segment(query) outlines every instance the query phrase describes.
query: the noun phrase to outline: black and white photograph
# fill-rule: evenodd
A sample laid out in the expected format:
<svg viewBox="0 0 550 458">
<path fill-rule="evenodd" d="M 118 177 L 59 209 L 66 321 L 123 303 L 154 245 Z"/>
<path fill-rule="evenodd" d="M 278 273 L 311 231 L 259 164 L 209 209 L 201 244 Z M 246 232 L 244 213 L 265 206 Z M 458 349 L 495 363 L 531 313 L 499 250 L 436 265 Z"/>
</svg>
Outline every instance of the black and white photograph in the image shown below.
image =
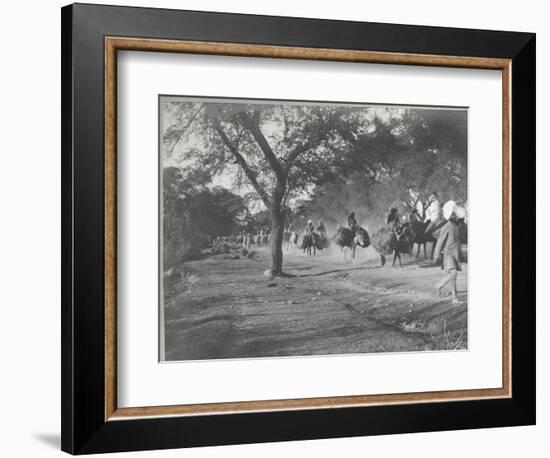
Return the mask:
<svg viewBox="0 0 550 458">
<path fill-rule="evenodd" d="M 330 355 L 388 352 L 452 351 L 468 349 L 468 279 L 467 256 L 468 192 L 468 110 L 464 107 L 436 107 L 277 100 L 238 99 L 163 95 L 159 97 L 160 207 L 160 315 L 164 353 L 159 356 L 164 361 Z"/>
</svg>

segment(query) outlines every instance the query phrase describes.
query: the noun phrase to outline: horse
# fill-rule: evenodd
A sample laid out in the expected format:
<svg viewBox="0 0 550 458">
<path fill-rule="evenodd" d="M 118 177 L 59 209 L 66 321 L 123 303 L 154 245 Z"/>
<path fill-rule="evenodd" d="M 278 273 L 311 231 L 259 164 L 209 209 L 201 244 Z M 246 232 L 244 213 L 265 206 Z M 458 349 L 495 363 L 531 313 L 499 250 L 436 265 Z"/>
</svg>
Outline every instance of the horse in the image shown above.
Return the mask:
<svg viewBox="0 0 550 458">
<path fill-rule="evenodd" d="M 363 227 L 358 227 L 354 230 L 344 227 L 339 227 L 333 237 L 336 244 L 341 247 L 343 255 L 345 256 L 346 249 L 349 249 L 352 261 L 355 261 L 356 246 L 360 246 L 364 249 L 370 245 L 370 238 L 368 233 Z"/>
<path fill-rule="evenodd" d="M 417 244 L 418 246 L 416 256 L 417 259 L 420 254 L 421 247 L 423 247 L 424 259 L 427 259 L 427 251 L 426 246 L 428 242 L 434 244 L 438 240 L 434 237 L 432 228 L 435 230 L 434 226 L 429 219 L 425 221 L 415 221 L 410 223 L 410 229 L 414 232 L 415 236 L 414 240 L 412 241 L 412 245 Z M 433 250 L 433 245 L 432 246 L 432 252 Z"/>
<path fill-rule="evenodd" d="M 399 265 L 402 267 L 401 253 L 405 253 L 411 255 L 413 245 L 416 235 L 412 229 L 408 226 L 404 226 L 399 234 L 384 226 L 372 235 L 372 247 L 380 254 L 382 267 L 385 265 L 387 255 L 393 254 L 393 259 L 392 266 L 394 267 L 397 260 L 399 261 Z"/>
<path fill-rule="evenodd" d="M 318 242 L 317 246 L 320 251 L 329 247 L 329 240 L 326 235 L 326 232 L 322 231 L 324 232 L 318 232 Z"/>
<path fill-rule="evenodd" d="M 313 232 L 310 234 L 304 234 L 302 241 L 302 247 L 303 253 L 307 253 L 309 255 L 313 254 L 314 255 L 316 254 L 316 250 L 321 250 L 320 238 L 319 234 Z"/>
</svg>

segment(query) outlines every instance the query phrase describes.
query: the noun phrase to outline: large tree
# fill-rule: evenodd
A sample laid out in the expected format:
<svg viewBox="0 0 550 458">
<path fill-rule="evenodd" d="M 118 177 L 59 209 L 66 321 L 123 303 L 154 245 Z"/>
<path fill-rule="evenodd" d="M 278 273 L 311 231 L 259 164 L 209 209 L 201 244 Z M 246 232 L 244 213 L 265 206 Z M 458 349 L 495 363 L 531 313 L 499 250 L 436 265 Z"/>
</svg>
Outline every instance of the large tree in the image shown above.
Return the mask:
<svg viewBox="0 0 550 458">
<path fill-rule="evenodd" d="M 173 123 L 167 127 L 163 136 L 163 151 L 166 156 L 173 155 L 177 144 L 183 139 L 195 147 L 186 149 L 186 161 L 215 174 L 235 165 L 248 184 L 254 191 L 254 197 L 260 200 L 271 215 L 272 229 L 271 234 L 272 274 L 280 276 L 283 272 L 283 253 L 282 248 L 285 210 L 292 199 L 309 191 L 315 186 L 332 180 L 344 173 L 346 141 L 341 133 L 357 114 L 357 110 L 342 106 L 296 105 L 284 104 L 276 105 L 229 103 L 189 102 L 170 102 L 165 106 Z"/>
</svg>

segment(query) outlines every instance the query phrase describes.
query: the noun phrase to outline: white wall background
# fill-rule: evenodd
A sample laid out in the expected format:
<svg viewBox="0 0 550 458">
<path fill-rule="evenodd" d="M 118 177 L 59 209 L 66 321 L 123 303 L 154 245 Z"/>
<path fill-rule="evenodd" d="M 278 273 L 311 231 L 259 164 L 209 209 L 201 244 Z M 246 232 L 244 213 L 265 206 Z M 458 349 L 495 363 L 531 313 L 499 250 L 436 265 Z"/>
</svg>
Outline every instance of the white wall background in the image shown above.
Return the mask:
<svg viewBox="0 0 550 458">
<path fill-rule="evenodd" d="M 0 455 L 10 457 L 46 457 L 59 455 L 60 403 L 60 75 L 60 7 L 65 3 L 55 0 L 7 2 L 3 5 L 0 23 L 2 68 L 0 76 L 0 374 Z M 284 0 L 267 3 L 251 0 L 220 0 L 158 1 L 128 0 L 132 5 L 263 14 L 525 31 L 537 32 L 538 200 L 538 426 L 531 427 L 420 434 L 148 452 L 148 456 L 168 457 L 172 456 L 201 457 L 358 456 L 457 457 L 485 455 L 504 457 L 526 456 L 533 457 L 548 456 L 550 428 L 550 399 L 547 394 L 550 347 L 543 331 L 550 327 L 550 315 L 542 309 L 550 297 L 540 286 L 550 272 L 541 262 L 550 256 L 550 244 L 544 243 L 541 235 L 550 229 L 550 216 L 543 211 L 550 200 L 550 186 L 542 181 L 550 172 L 550 160 L 543 158 L 543 136 L 544 116 L 550 108 L 549 92 L 542 86 L 550 48 L 549 15 L 544 2 L 535 0 L 487 2 L 472 0 L 451 3 L 432 0 L 378 2 L 360 2 L 351 0 L 303 2 Z M 112 4 L 128 4 L 115 0 L 108 0 Z"/>
</svg>

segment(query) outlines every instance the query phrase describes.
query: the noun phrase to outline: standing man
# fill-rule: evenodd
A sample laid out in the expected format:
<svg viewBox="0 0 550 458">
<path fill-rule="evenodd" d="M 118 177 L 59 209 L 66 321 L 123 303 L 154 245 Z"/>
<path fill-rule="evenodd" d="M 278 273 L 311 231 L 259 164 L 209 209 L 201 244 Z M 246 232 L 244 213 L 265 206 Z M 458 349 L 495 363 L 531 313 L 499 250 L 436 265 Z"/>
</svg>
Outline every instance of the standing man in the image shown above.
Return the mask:
<svg viewBox="0 0 550 458">
<path fill-rule="evenodd" d="M 435 256 L 438 258 L 443 253 L 443 269 L 447 271 L 447 276 L 442 279 L 436 286 L 439 294 L 441 297 L 443 288 L 449 285 L 453 304 L 457 305 L 461 303 L 457 296 L 457 288 L 456 284 L 458 271 L 461 271 L 461 265 L 459 260 L 460 246 L 459 228 L 457 222 L 457 216 L 454 210 L 449 217 L 447 222 L 442 228 L 434 250 Z"/>
</svg>

